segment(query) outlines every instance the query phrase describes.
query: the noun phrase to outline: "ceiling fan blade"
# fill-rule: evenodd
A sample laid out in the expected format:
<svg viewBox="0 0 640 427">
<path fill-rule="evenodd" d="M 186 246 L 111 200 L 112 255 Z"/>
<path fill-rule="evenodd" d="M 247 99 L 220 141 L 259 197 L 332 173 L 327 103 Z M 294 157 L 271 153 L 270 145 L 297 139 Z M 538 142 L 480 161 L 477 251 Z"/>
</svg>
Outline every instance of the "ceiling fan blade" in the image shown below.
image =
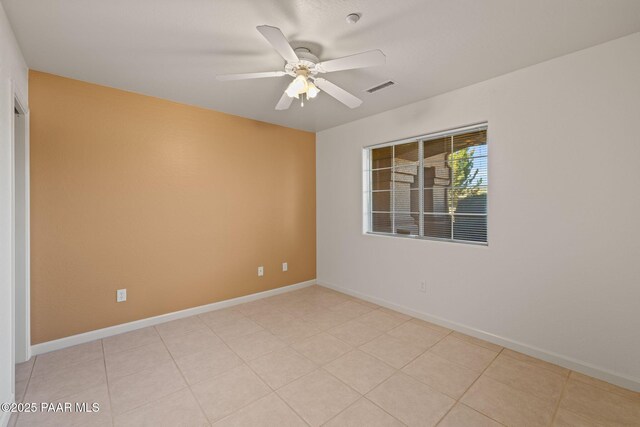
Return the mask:
<svg viewBox="0 0 640 427">
<path fill-rule="evenodd" d="M 357 107 L 362 104 L 362 100 L 361 100 L 338 86 L 322 78 L 316 78 L 314 81 L 318 88 L 322 90 L 347 106 L 352 109 Z"/>
<path fill-rule="evenodd" d="M 255 27 L 281 56 L 288 62 L 298 62 L 299 59 L 288 41 L 279 28 L 265 25 Z"/>
<path fill-rule="evenodd" d="M 280 99 L 277 104 L 275 108 L 277 110 L 287 110 L 290 106 L 292 104 L 293 98 L 289 97 L 286 93 L 283 93 L 282 97 Z"/>
<path fill-rule="evenodd" d="M 384 65 L 386 62 L 386 57 L 382 51 L 378 50 L 369 51 L 344 57 L 326 61 L 316 64 L 316 69 L 320 72 L 330 72 L 375 66 Z"/>
<path fill-rule="evenodd" d="M 216 79 L 220 81 L 227 81 L 240 80 L 261 78 L 276 77 L 281 77 L 287 74 L 283 71 L 272 71 L 270 72 L 243 73 L 236 74 L 232 74 L 220 75 L 216 76 Z"/>
</svg>

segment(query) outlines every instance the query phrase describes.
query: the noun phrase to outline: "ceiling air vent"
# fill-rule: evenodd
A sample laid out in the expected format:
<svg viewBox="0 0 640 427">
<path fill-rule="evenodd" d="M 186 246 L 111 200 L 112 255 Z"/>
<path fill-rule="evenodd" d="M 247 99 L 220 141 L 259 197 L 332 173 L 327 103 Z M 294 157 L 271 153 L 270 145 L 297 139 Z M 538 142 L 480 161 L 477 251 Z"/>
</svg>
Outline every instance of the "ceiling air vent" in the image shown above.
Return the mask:
<svg viewBox="0 0 640 427">
<path fill-rule="evenodd" d="M 396 83 L 390 80 L 370 88 L 366 90 L 366 92 L 371 93 L 373 93 L 379 91 L 388 87 L 396 84 Z"/>
</svg>

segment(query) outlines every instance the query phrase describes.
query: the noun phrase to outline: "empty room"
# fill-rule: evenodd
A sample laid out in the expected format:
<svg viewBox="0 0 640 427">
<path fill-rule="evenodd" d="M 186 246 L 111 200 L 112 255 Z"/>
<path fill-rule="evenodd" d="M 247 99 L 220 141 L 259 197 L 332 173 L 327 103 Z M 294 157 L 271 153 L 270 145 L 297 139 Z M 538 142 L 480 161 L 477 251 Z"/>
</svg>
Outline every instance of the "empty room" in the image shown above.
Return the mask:
<svg viewBox="0 0 640 427">
<path fill-rule="evenodd" d="M 456 427 L 640 427 L 640 0 L 0 0 L 0 426 L 332 427 L 421 426 Z"/>
</svg>

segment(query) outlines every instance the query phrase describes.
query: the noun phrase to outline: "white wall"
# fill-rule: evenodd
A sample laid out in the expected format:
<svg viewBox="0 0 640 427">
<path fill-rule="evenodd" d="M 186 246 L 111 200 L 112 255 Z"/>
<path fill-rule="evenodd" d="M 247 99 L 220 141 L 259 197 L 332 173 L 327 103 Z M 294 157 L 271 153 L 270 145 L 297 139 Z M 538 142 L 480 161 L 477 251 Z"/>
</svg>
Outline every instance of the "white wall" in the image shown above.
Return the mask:
<svg viewBox="0 0 640 427">
<path fill-rule="evenodd" d="M 14 96 L 17 95 L 22 105 L 26 108 L 28 104 L 28 69 L 20 51 L 2 6 L 0 4 L 0 402 L 10 402 L 13 398 L 13 367 L 12 340 L 13 305 L 12 284 L 13 277 L 12 254 L 12 192 L 13 152 L 12 145 Z M 10 414 L 0 412 L 0 426 L 7 422 Z"/>
<path fill-rule="evenodd" d="M 318 282 L 401 307 L 406 310 L 511 347 L 640 391 L 640 32 L 630 36 L 514 72 L 504 76 L 328 130 L 317 134 L 317 200 Z M 362 147 L 369 145 L 483 121 L 489 123 L 489 247 L 375 236 L 362 235 Z M 417 292 L 419 281 L 427 279 L 428 295 Z"/>
</svg>

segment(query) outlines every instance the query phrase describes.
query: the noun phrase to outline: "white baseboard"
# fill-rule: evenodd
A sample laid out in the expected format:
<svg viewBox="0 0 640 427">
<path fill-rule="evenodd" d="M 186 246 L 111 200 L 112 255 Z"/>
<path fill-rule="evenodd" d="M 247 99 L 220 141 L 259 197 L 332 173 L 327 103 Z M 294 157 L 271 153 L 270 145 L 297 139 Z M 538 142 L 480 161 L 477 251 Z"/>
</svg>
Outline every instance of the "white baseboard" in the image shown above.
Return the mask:
<svg viewBox="0 0 640 427">
<path fill-rule="evenodd" d="M 316 283 L 315 279 L 274 289 L 226 300 L 165 314 L 113 326 L 88 332 L 67 337 L 42 343 L 31 346 L 31 355 L 33 356 L 100 339 L 174 320 L 221 309 L 244 303 L 292 291 L 313 285 Z"/>
<path fill-rule="evenodd" d="M 566 368 L 619 386 L 628 389 L 640 392 L 640 379 L 630 377 L 572 358 L 489 333 L 472 327 L 454 322 L 405 307 L 380 298 L 368 296 L 359 292 L 317 280 L 317 284 L 399 312 L 417 318 L 496 344 Z"/>
<path fill-rule="evenodd" d="M 0 427 L 7 427 L 11 417 L 12 413 L 10 412 L 6 412 L 0 411 Z M 11 393 L 10 398 L 10 399 L 7 403 L 14 403 L 15 401 L 15 395 Z M 0 402 L 0 403 L 4 403 L 6 402 Z"/>
</svg>

